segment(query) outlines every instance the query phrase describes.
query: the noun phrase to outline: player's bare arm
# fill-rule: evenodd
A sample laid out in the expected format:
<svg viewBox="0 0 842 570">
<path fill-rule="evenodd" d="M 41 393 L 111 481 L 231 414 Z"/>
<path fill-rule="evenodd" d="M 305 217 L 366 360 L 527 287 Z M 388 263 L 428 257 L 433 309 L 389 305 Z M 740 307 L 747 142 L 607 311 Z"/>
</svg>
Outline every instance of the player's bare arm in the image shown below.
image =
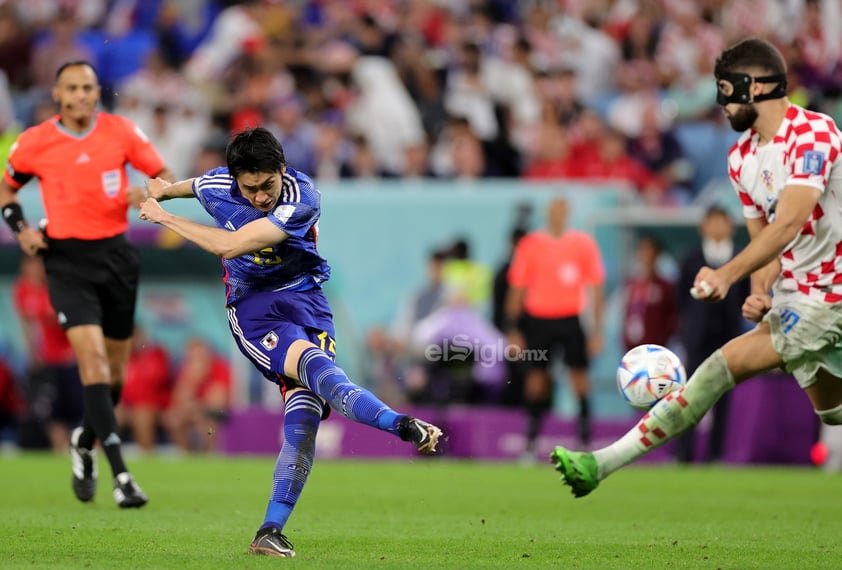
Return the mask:
<svg viewBox="0 0 842 570">
<path fill-rule="evenodd" d="M 140 219 L 158 223 L 174 231 L 184 238 L 196 244 L 207 251 L 226 259 L 231 259 L 275 245 L 286 239 L 289 235 L 265 218 L 255 220 L 232 232 L 227 230 L 196 223 L 179 216 L 174 215 L 164 210 L 155 198 L 149 198 L 141 205 Z"/>
<path fill-rule="evenodd" d="M 147 196 L 158 201 L 162 201 L 173 198 L 186 198 L 193 197 L 192 185 L 195 179 L 191 178 L 175 182 L 160 176 L 147 180 Z"/>
<path fill-rule="evenodd" d="M 820 189 L 807 186 L 791 185 L 784 188 L 779 197 L 774 220 L 770 222 L 755 235 L 746 248 L 726 264 L 716 270 L 704 266 L 696 276 L 694 287 L 704 292 L 705 300 L 720 301 L 725 297 L 733 283 L 772 262 L 796 236 L 814 209 L 821 195 Z"/>
<path fill-rule="evenodd" d="M 781 270 L 780 263 L 777 258 L 751 274 L 751 287 L 749 296 L 745 299 L 741 309 L 743 317 L 752 322 L 760 322 L 771 307 L 772 298 L 770 292 L 773 284 Z M 753 240 L 768 224 L 765 218 L 746 218 L 746 225 L 749 235 Z"/>
</svg>

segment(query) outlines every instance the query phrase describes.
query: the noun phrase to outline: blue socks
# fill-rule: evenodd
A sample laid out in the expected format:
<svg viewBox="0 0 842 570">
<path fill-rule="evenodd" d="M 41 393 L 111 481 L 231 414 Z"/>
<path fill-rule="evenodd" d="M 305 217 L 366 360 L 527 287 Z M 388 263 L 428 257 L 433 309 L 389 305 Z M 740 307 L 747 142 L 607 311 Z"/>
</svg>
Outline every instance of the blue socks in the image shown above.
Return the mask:
<svg viewBox="0 0 842 570">
<path fill-rule="evenodd" d="M 311 470 L 315 453 L 316 437 L 322 414 L 322 404 L 318 396 L 309 391 L 299 391 L 292 394 L 285 403 L 283 433 L 283 443 L 274 468 L 272 493 L 261 529 L 272 526 L 283 529 L 297 502 Z"/>
<path fill-rule="evenodd" d="M 369 391 L 351 382 L 342 369 L 335 364 L 322 350 L 312 347 L 303 352 L 299 361 L 298 374 L 300 381 L 311 390 L 326 400 L 332 408 L 350 419 L 397 435 L 398 423 L 403 416 L 394 411 Z"/>
<path fill-rule="evenodd" d="M 283 530 L 300 496 L 313 464 L 317 434 L 323 409 L 320 397 L 325 399 L 331 407 L 350 419 L 397 435 L 399 421 L 404 417 L 390 408 L 369 391 L 351 382 L 342 370 L 321 350 L 314 347 L 304 351 L 299 362 L 298 374 L 300 381 L 310 390 L 293 392 L 288 398 L 284 408 L 283 443 L 274 468 L 272 493 L 261 528 L 276 527 Z"/>
</svg>

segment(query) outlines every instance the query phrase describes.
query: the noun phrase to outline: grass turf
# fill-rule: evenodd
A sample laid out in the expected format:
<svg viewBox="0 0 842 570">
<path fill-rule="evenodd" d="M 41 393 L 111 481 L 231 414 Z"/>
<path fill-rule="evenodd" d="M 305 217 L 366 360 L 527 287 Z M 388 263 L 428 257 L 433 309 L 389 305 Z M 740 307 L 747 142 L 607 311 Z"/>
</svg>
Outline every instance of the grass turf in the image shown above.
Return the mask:
<svg viewBox="0 0 842 570">
<path fill-rule="evenodd" d="M 119 510 L 112 500 L 107 479 L 101 480 L 96 502 L 81 505 L 71 494 L 69 459 L 50 455 L 26 454 L 0 458 L 0 566 L 39 568 L 260 568 L 289 563 L 301 568 L 651 568 L 768 569 L 839 568 L 842 555 L 839 476 L 810 469 L 649 466 L 632 466 L 606 480 L 591 496 L 575 500 L 548 464 L 532 466 L 425 459 L 388 462 L 318 461 L 297 508 L 285 530 L 299 553 L 294 560 L 281 560 L 246 555 L 247 547 L 261 521 L 270 487 L 274 458 L 142 458 L 129 463 L 151 501 L 141 510 Z M 100 469 L 108 471 L 101 457 Z"/>
</svg>

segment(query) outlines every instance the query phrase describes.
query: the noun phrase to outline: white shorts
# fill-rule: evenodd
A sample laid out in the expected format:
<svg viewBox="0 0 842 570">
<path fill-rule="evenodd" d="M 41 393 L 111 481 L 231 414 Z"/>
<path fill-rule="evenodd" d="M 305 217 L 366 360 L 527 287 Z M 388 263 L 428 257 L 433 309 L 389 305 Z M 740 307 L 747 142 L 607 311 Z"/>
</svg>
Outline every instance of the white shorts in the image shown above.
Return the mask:
<svg viewBox="0 0 842 570">
<path fill-rule="evenodd" d="M 842 378 L 842 303 L 833 304 L 821 302 L 802 295 L 783 295 L 774 297 L 772 307 L 763 320 L 770 325 L 773 347 L 781 356 L 784 363 L 784 369 L 795 377 L 802 388 L 807 388 L 815 382 L 819 368 L 824 368 L 834 376 Z"/>
</svg>

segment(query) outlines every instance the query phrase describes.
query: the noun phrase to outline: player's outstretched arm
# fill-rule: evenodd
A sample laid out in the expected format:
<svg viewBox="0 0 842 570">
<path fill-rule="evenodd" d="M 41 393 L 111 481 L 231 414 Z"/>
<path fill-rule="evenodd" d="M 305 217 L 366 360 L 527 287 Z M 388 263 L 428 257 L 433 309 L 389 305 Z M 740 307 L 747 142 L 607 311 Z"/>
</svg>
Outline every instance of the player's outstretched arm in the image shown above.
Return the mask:
<svg viewBox="0 0 842 570">
<path fill-rule="evenodd" d="M 189 198 L 194 196 L 192 189 L 194 178 L 191 178 L 176 182 L 172 182 L 160 177 L 148 179 L 147 186 L 148 197 L 156 200 L 161 201 L 173 198 Z"/>
<path fill-rule="evenodd" d="M 231 259 L 275 245 L 286 239 L 289 235 L 266 218 L 262 218 L 249 223 L 235 231 L 207 226 L 170 213 L 163 209 L 156 199 L 150 197 L 144 201 L 141 207 L 139 218 L 161 224 L 209 252 L 227 259 Z"/>
</svg>

